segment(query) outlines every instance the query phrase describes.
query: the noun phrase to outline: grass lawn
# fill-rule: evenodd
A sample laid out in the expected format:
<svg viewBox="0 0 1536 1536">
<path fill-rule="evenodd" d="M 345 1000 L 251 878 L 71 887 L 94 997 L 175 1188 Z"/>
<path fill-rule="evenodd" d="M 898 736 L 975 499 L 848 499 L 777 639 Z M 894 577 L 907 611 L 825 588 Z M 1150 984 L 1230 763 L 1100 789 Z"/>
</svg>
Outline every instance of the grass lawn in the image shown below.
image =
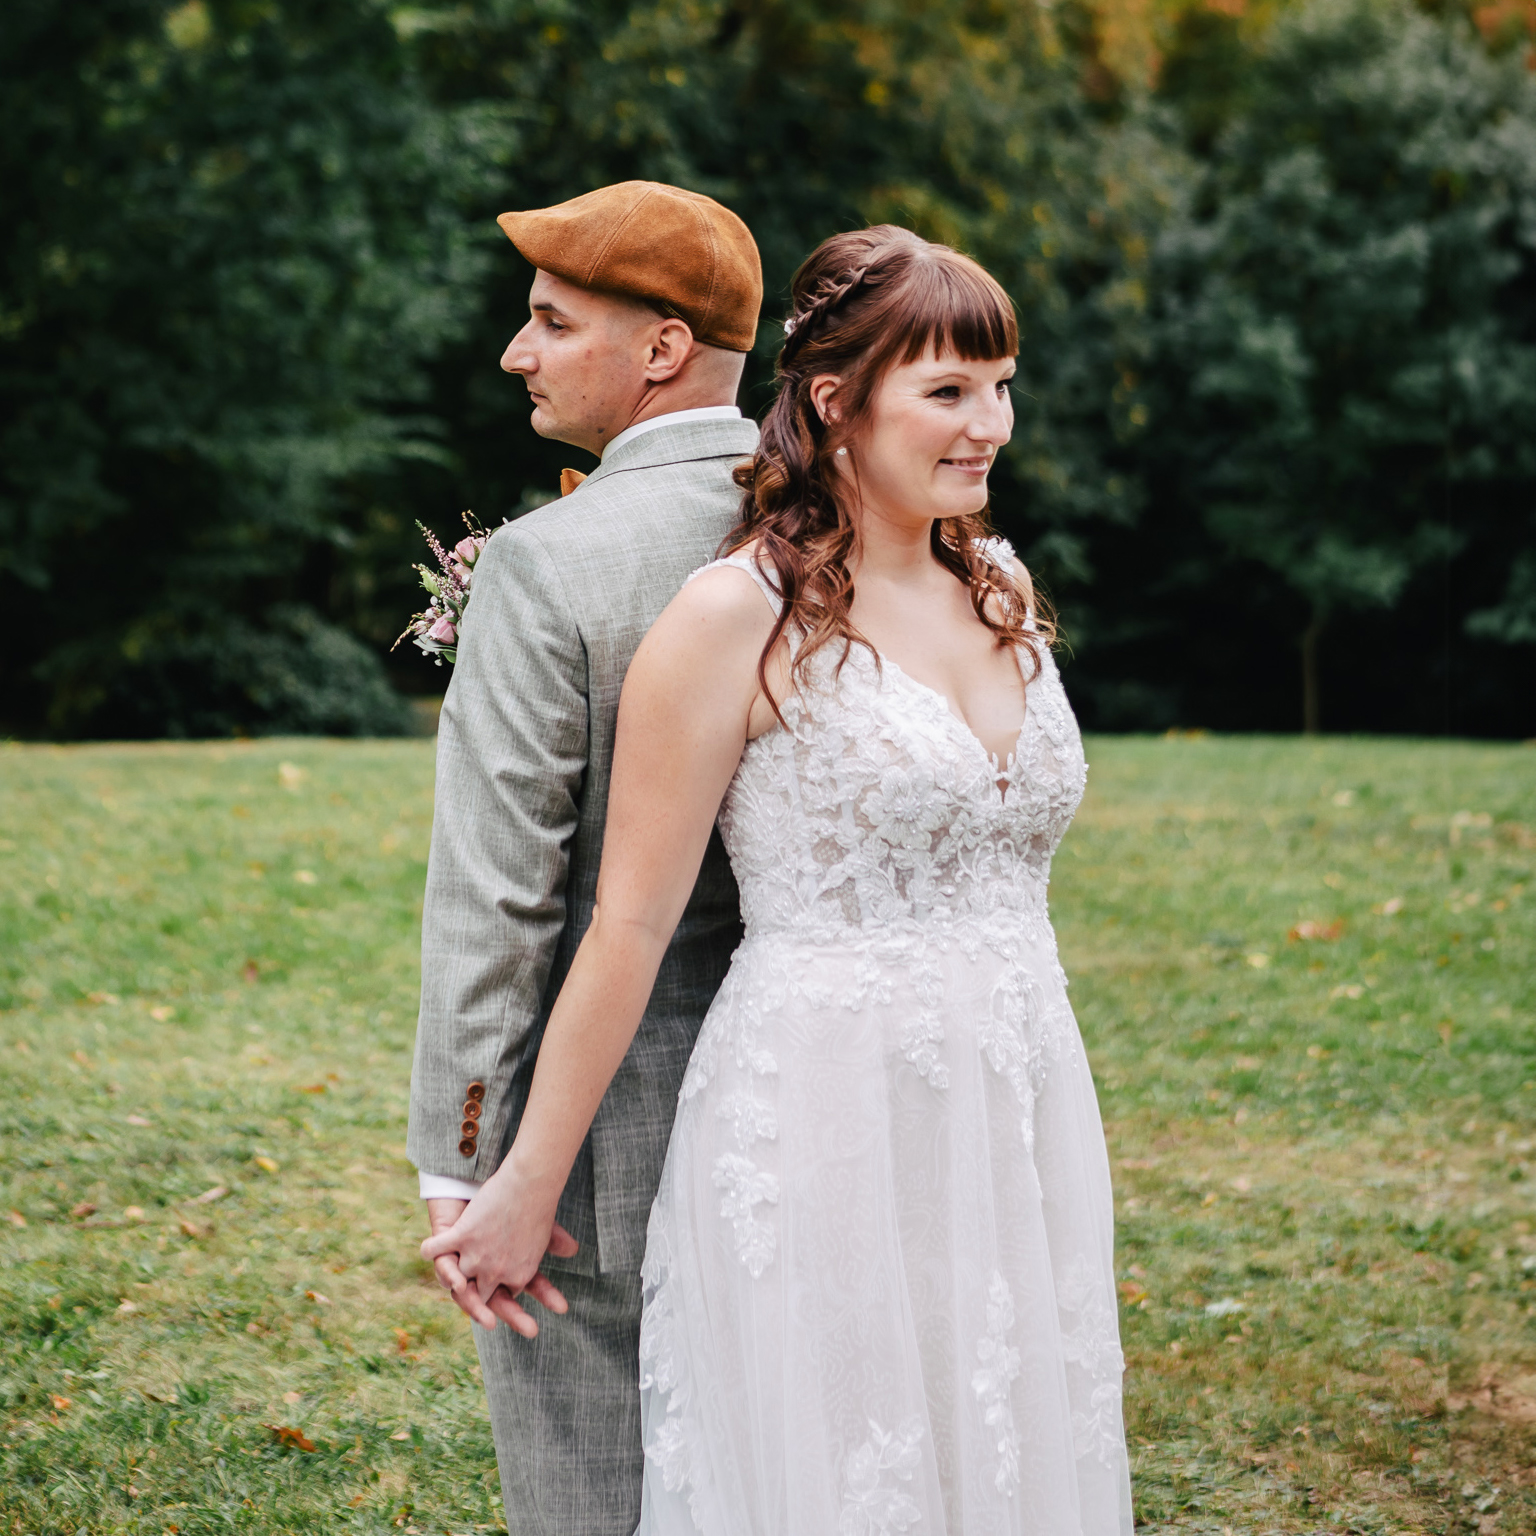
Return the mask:
<svg viewBox="0 0 1536 1536">
<path fill-rule="evenodd" d="M 421 1219 L 402 1148 L 415 999 L 417 923 L 430 821 L 431 743 L 297 741 L 0 751 L 0 1535 L 321 1531 L 433 1533 L 499 1529 L 501 1513 L 474 1354 L 464 1325 L 415 1255 Z M 1090 797 L 1059 858 L 1052 905 L 1100 1088 L 1117 1180 L 1121 1293 L 1138 1516 L 1147 1529 L 1221 1533 L 1536 1532 L 1536 749 L 1398 741 L 1094 739 Z"/>
</svg>

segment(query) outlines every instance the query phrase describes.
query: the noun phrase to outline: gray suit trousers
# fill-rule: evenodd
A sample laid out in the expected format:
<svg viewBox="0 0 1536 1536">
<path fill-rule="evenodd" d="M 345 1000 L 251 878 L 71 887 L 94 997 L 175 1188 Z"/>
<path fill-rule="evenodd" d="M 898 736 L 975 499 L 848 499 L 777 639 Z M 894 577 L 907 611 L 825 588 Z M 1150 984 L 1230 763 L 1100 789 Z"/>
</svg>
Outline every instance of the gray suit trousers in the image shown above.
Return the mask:
<svg viewBox="0 0 1536 1536">
<path fill-rule="evenodd" d="M 490 1407 L 509 1536 L 632 1536 L 640 1516 L 642 1468 L 637 1349 L 642 1286 L 638 1272 L 588 1276 L 549 1260 L 544 1269 L 571 1305 L 564 1317 L 539 1312 L 540 1334 L 532 1341 L 501 1325 L 492 1331 L 473 1328 Z"/>
</svg>

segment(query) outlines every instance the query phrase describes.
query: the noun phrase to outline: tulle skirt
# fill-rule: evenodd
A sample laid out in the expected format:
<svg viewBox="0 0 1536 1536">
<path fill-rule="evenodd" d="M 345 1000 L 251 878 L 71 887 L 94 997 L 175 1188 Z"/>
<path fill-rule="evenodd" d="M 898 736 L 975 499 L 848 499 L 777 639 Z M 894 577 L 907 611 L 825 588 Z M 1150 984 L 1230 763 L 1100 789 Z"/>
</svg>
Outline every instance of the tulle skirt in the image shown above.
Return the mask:
<svg viewBox="0 0 1536 1536">
<path fill-rule="evenodd" d="M 686 1079 L 648 1236 L 640 1366 L 646 1455 L 641 1536 L 876 1536 L 906 1532 L 977 1536 L 1130 1536 L 1133 1527 L 1122 1419 L 1110 1180 L 1096 1095 L 1051 940 L 1001 936 L 980 923 L 933 937 L 818 945 L 772 934 L 745 942 L 703 1028 Z"/>
</svg>

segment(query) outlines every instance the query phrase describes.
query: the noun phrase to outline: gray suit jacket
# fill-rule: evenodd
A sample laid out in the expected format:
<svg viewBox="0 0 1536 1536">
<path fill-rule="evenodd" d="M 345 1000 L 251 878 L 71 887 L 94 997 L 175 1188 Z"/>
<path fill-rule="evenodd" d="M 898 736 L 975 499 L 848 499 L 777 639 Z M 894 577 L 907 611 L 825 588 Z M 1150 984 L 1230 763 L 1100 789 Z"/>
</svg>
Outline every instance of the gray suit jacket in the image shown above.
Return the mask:
<svg viewBox="0 0 1536 1536">
<path fill-rule="evenodd" d="M 435 814 L 423 915 L 422 996 L 412 1081 L 408 1155 L 421 1171 L 481 1181 L 495 1171 L 516 1134 L 547 1016 L 590 920 L 601 854 L 617 706 L 625 673 L 640 640 L 692 571 L 709 560 L 737 517 L 740 500 L 730 470 L 756 447 L 757 429 L 749 420 L 705 420 L 660 426 L 619 446 L 574 493 L 495 531 L 479 561 L 438 735 Z M 559 1220 L 582 1244 L 574 1266 L 586 1272 L 637 1270 L 685 1067 L 702 1020 L 741 934 L 736 887 L 717 833 L 661 969 L 640 1028 L 598 1111 L 559 1207 Z"/>
</svg>

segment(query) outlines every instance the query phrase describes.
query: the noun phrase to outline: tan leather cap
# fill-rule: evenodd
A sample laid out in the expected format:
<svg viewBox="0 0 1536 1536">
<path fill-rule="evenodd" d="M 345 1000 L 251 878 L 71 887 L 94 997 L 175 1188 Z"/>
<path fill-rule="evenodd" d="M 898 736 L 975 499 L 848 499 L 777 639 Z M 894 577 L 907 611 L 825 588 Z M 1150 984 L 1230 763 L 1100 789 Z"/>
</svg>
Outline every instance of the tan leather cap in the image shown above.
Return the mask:
<svg viewBox="0 0 1536 1536">
<path fill-rule="evenodd" d="M 601 188 L 550 208 L 501 214 L 496 222 L 532 265 L 584 287 L 622 294 L 667 307 L 687 321 L 698 341 L 743 353 L 753 346 L 762 299 L 761 263 L 755 241 L 743 221 L 711 198 L 669 185 L 644 181 L 629 181 Z"/>
</svg>

